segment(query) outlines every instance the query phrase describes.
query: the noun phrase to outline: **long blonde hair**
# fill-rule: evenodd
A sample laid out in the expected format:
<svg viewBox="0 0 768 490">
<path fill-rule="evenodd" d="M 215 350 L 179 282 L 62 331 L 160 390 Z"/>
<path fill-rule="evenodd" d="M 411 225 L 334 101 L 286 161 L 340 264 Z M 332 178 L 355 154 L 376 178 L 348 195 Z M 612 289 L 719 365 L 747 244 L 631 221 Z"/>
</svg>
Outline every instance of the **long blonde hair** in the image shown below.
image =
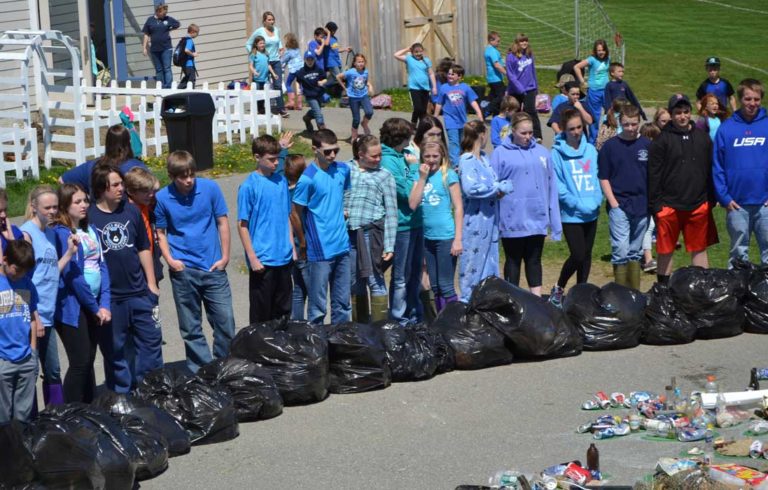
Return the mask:
<svg viewBox="0 0 768 490">
<path fill-rule="evenodd" d="M 424 139 L 419 147 L 422 158 L 427 148 L 438 148 L 441 154 L 442 160 L 440 166 L 440 170 L 442 174 L 442 181 L 447 190 L 447 174 L 450 167 L 450 163 L 447 150 L 440 137 L 434 136 L 429 136 Z"/>
<path fill-rule="evenodd" d="M 24 217 L 26 221 L 35 218 L 35 213 L 34 208 L 38 205 L 38 201 L 41 196 L 45 194 L 52 194 L 56 196 L 57 194 L 56 190 L 50 185 L 38 185 L 31 190 L 28 195 L 28 199 Z"/>
</svg>

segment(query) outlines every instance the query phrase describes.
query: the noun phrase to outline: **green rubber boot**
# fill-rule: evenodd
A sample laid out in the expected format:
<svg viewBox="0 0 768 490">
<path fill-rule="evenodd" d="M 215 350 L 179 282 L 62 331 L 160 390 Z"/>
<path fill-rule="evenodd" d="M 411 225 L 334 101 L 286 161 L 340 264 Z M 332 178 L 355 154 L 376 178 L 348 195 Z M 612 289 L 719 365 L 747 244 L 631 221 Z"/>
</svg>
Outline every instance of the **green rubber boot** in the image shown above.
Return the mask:
<svg viewBox="0 0 768 490">
<path fill-rule="evenodd" d="M 639 290 L 640 288 L 642 269 L 640 262 L 636 261 L 632 261 L 627 264 L 627 276 L 628 286 L 634 289 Z"/>
<path fill-rule="evenodd" d="M 628 264 L 622 264 L 613 266 L 614 274 L 614 282 L 621 285 L 625 286 L 629 286 L 628 281 Z"/>
</svg>

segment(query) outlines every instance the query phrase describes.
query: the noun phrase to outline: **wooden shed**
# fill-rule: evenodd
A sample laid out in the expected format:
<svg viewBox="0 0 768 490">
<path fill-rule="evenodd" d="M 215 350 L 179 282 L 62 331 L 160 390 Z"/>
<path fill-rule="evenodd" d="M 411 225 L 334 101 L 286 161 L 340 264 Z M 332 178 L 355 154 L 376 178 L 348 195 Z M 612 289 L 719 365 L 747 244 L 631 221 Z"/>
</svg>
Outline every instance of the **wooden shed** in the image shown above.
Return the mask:
<svg viewBox="0 0 768 490">
<path fill-rule="evenodd" d="M 368 60 L 368 68 L 376 90 L 404 85 L 406 79 L 404 66 L 392 56 L 394 52 L 417 41 L 423 43 L 427 54 L 435 64 L 443 57 L 452 57 L 464 66 L 468 74 L 484 74 L 485 67 L 483 56 L 487 33 L 486 0 L 285 0 L 278 2 L 271 0 L 250 0 L 249 30 L 261 26 L 263 12 L 272 11 L 276 18 L 276 25 L 283 33 L 292 32 L 296 34 L 303 49 L 311 39 L 314 29 L 332 21 L 340 27 L 336 35 L 342 46 L 350 46 L 356 51 L 364 53 Z"/>
</svg>

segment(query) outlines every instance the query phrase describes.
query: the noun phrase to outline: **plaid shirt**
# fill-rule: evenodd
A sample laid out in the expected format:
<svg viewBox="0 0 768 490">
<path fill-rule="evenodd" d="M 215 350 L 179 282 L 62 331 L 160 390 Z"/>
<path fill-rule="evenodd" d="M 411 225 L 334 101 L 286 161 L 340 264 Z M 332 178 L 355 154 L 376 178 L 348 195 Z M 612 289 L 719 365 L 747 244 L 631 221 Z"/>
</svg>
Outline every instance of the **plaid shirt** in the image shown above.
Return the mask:
<svg viewBox="0 0 768 490">
<path fill-rule="evenodd" d="M 347 228 L 353 231 L 384 218 L 384 253 L 394 252 L 394 247 L 398 223 L 396 193 L 396 187 L 393 175 L 382 168 L 362 171 L 355 161 L 349 161 L 348 165 L 351 171 L 351 187 L 344 195 L 344 208 L 348 216 Z"/>
</svg>

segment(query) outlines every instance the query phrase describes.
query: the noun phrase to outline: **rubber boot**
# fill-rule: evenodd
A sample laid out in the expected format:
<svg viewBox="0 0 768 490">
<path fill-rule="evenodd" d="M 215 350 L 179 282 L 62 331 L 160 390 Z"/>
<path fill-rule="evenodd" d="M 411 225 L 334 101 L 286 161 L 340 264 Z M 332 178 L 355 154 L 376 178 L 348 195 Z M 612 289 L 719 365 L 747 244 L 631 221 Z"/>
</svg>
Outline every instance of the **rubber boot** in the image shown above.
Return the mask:
<svg viewBox="0 0 768 490">
<path fill-rule="evenodd" d="M 388 296 L 373 296 L 370 298 L 371 306 L 371 323 L 379 321 L 384 321 L 388 319 Z"/>
<path fill-rule="evenodd" d="M 435 304 L 433 299 L 434 297 L 431 290 L 422 290 L 419 294 L 420 302 L 422 303 L 424 314 L 424 320 L 429 323 L 435 320 L 436 317 Z"/>
<path fill-rule="evenodd" d="M 640 287 L 642 268 L 640 262 L 636 261 L 632 261 L 627 264 L 627 280 L 628 286 L 639 291 Z"/>
<path fill-rule="evenodd" d="M 351 297 L 352 309 L 352 318 L 353 322 L 362 323 L 368 323 L 371 321 L 369 313 L 369 304 L 367 295 L 355 295 Z"/>
<path fill-rule="evenodd" d="M 302 110 L 303 108 L 303 95 L 301 94 L 296 94 L 296 104 L 295 109 L 298 110 Z"/>
<path fill-rule="evenodd" d="M 63 388 L 62 384 L 51 384 L 43 383 L 42 388 L 44 403 L 46 407 L 50 405 L 60 405 L 64 404 L 64 399 Z"/>
<path fill-rule="evenodd" d="M 624 286 L 628 286 L 628 264 L 622 264 L 620 265 L 613 265 L 614 275 L 614 282 Z"/>
<path fill-rule="evenodd" d="M 287 93 L 287 102 L 285 106 L 285 108 L 289 110 L 293 110 L 295 107 L 295 93 Z"/>
<path fill-rule="evenodd" d="M 434 300 L 437 314 L 439 315 L 439 313 L 443 310 L 445 305 L 445 301 L 443 297 L 439 295 L 435 295 Z"/>
<path fill-rule="evenodd" d="M 450 303 L 457 302 L 458 300 L 458 296 L 454 294 L 454 295 L 448 297 L 443 299 L 443 308 L 444 308 Z"/>
</svg>

